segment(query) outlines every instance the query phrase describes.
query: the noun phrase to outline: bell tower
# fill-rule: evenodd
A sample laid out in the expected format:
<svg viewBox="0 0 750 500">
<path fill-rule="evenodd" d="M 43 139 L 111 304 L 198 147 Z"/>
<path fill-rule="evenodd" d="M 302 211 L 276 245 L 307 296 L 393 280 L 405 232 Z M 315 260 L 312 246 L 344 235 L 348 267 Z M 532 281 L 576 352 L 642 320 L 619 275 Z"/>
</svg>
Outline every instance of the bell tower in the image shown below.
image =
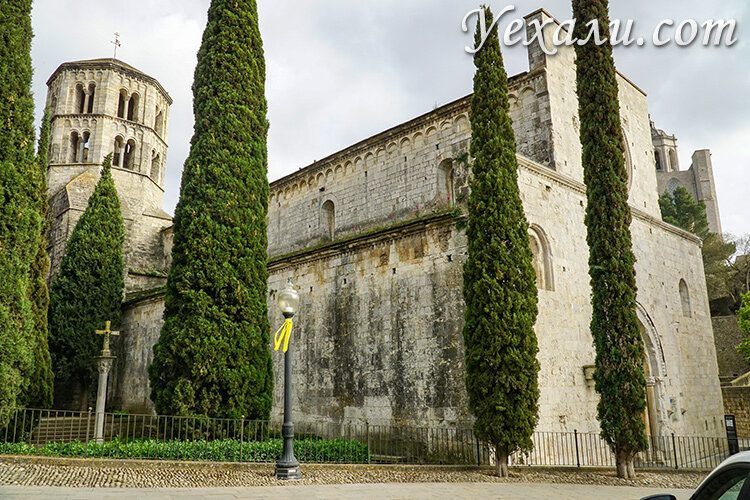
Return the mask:
<svg viewBox="0 0 750 500">
<path fill-rule="evenodd" d="M 132 291 L 149 287 L 157 276 L 165 270 L 161 230 L 171 225 L 171 217 L 162 210 L 169 112 L 172 99 L 156 79 L 117 59 L 108 58 L 62 63 L 47 81 L 48 91 L 46 105 L 50 108 L 51 131 L 48 172 L 48 181 L 50 229 L 48 235 L 52 277 L 59 268 L 67 240 L 84 210 L 98 180 L 102 162 L 107 154 L 113 153 L 112 173 L 120 198 L 126 229 L 124 255 L 126 271 L 126 291 Z"/>
</svg>

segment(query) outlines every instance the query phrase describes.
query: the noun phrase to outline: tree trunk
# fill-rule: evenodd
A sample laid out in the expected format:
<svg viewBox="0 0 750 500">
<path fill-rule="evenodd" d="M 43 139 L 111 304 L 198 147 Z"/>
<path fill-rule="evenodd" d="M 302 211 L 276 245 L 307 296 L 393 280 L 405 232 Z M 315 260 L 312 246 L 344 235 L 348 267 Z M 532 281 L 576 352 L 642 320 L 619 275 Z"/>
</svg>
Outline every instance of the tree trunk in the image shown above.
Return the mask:
<svg viewBox="0 0 750 500">
<path fill-rule="evenodd" d="M 506 448 L 497 445 L 495 446 L 496 454 L 496 477 L 508 477 L 508 453 Z"/>
<path fill-rule="evenodd" d="M 617 477 L 625 479 L 635 479 L 634 462 L 634 456 L 630 453 L 623 451 L 618 451 L 616 454 L 616 459 Z"/>
</svg>

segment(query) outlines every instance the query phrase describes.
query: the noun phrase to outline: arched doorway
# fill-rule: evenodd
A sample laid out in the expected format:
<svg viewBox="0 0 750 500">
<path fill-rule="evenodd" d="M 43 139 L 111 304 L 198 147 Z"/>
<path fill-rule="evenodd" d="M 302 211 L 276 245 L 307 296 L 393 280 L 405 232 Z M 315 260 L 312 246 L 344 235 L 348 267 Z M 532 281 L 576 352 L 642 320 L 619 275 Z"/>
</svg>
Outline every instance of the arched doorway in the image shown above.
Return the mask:
<svg viewBox="0 0 750 500">
<path fill-rule="evenodd" d="M 638 302 L 637 307 L 638 324 L 645 350 L 644 371 L 646 382 L 646 408 L 643 416 L 646 436 L 649 441 L 650 454 L 646 457 L 648 461 L 655 462 L 662 460 L 661 454 L 665 447 L 664 438 L 670 432 L 667 413 L 668 401 L 665 390 L 666 376 L 666 367 L 662 344 L 654 323 L 644 307 Z"/>
</svg>

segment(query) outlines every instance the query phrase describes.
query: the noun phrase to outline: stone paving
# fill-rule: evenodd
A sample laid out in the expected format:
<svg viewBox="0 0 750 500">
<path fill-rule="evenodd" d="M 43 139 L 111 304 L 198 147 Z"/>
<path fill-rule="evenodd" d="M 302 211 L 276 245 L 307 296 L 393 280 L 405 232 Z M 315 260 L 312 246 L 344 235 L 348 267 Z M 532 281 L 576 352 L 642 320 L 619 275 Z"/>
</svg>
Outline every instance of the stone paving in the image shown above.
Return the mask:
<svg viewBox="0 0 750 500">
<path fill-rule="evenodd" d="M 310 500 L 315 499 L 338 500 L 350 499 L 419 500 L 449 499 L 454 500 L 475 500 L 479 498 L 507 500 L 547 500 L 551 499 L 570 500 L 598 500 L 604 498 L 608 500 L 636 500 L 651 494 L 667 492 L 677 495 L 678 500 L 688 500 L 691 490 L 670 490 L 631 487 L 576 485 L 509 483 L 505 484 L 489 483 L 443 483 L 390 484 L 317 485 L 300 485 L 264 487 L 196 489 L 90 489 L 23 487 L 0 487 L 0 498 L 16 500 L 28 499 L 83 500 L 106 500 L 145 499 L 151 500 L 192 499 L 226 500 L 235 499 L 267 499 Z"/>
<path fill-rule="evenodd" d="M 59 498 L 63 499 L 124 498 L 146 498 L 153 500 L 164 498 L 271 498 L 283 492 L 285 497 L 305 499 L 316 498 L 436 498 L 473 499 L 478 495 L 494 498 L 581 498 L 638 499 L 650 493 L 681 491 L 684 497 L 699 484 L 705 472 L 640 472 L 635 482 L 616 478 L 613 470 L 572 469 L 511 468 L 511 478 L 503 479 L 493 477 L 491 469 L 471 467 L 303 465 L 303 481 L 286 483 L 273 479 L 273 464 L 247 464 L 80 459 L 0 456 L 0 498 Z"/>
</svg>

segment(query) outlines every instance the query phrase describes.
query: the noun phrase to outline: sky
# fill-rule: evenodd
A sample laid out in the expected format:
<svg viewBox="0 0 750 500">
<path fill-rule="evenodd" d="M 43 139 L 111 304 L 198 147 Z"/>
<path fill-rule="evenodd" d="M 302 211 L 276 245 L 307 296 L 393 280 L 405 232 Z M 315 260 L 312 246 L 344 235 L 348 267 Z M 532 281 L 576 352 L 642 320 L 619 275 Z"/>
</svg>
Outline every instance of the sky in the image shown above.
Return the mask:
<svg viewBox="0 0 750 500">
<path fill-rule="evenodd" d="M 464 47 L 472 43 L 472 34 L 461 31 L 461 21 L 479 2 L 460 0 L 372 0 L 368 1 L 318 0 L 258 0 L 259 16 L 266 58 L 269 131 L 269 178 L 270 182 L 356 142 L 472 92 L 474 66 Z M 658 127 L 678 137 L 680 166 L 689 167 L 693 150 L 711 148 L 723 230 L 735 234 L 750 234 L 750 221 L 747 198 L 750 179 L 750 34 L 745 28 L 750 19 L 748 0 L 611 0 L 611 19 L 634 20 L 634 32 L 650 40 L 653 30 L 663 19 L 685 20 L 736 19 L 738 41 L 733 47 L 670 46 L 617 47 L 614 52 L 618 69 L 647 93 L 651 114 Z M 41 119 L 48 77 L 62 62 L 113 56 L 113 34 L 118 31 L 122 44 L 117 57 L 157 79 L 175 100 L 170 112 L 164 209 L 172 214 L 177 203 L 182 167 L 187 156 L 193 129 L 192 90 L 193 73 L 206 19 L 209 0 L 130 0 L 126 3 L 109 0 L 35 0 L 33 15 L 34 40 L 32 50 L 37 120 Z M 542 7 L 562 21 L 572 17 L 570 0 L 521 0 L 514 3 L 486 1 L 496 13 L 513 4 L 515 9 L 500 26 Z M 511 75 L 528 70 L 525 46 L 503 47 L 507 71 Z"/>
</svg>

